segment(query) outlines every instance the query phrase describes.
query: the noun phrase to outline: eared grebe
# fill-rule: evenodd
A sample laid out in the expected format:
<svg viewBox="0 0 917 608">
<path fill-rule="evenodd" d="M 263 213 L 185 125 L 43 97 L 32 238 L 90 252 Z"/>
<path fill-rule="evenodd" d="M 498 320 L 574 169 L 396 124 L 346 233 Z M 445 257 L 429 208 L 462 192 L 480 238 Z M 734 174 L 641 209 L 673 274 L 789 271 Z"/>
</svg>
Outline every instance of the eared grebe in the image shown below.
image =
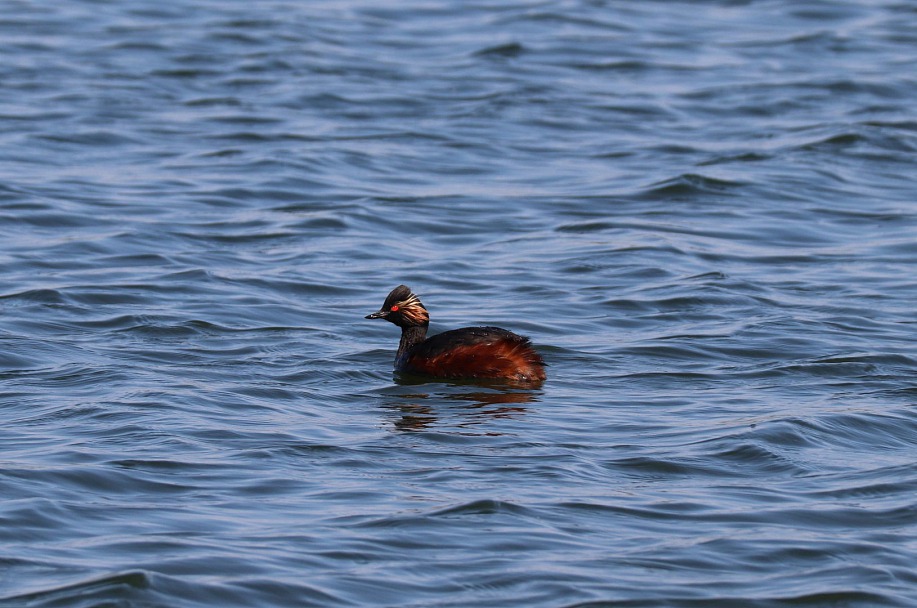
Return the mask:
<svg viewBox="0 0 917 608">
<path fill-rule="evenodd" d="M 395 360 L 395 371 L 444 378 L 465 378 L 502 379 L 530 385 L 542 383 L 546 377 L 542 358 L 532 347 L 528 338 L 498 327 L 469 327 L 448 331 L 426 338 L 429 322 L 429 314 L 419 299 L 406 285 L 399 285 L 389 294 L 380 310 L 364 317 L 368 319 L 385 319 L 402 328 L 402 334 Z"/>
</svg>

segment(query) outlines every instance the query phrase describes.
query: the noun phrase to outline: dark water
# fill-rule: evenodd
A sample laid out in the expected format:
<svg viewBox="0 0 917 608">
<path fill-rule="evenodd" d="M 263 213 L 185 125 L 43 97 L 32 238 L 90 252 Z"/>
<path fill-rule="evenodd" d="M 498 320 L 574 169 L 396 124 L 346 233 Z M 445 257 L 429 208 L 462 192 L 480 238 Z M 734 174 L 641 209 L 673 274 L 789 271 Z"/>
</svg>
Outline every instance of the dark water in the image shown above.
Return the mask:
<svg viewBox="0 0 917 608">
<path fill-rule="evenodd" d="M 911 606 L 917 604 L 917 115 L 917 8 L 912 2 L 614 2 L 590 1 L 370 2 L 47 2 L 3 1 L 0 16 L 0 538 L 0 607 L 424 606 Z M 531 336 L 551 367 L 540 391 L 443 383 L 397 384 L 390 375 L 397 328 L 363 320 L 402 281 L 420 293 L 437 329 L 493 323 Z"/>
</svg>

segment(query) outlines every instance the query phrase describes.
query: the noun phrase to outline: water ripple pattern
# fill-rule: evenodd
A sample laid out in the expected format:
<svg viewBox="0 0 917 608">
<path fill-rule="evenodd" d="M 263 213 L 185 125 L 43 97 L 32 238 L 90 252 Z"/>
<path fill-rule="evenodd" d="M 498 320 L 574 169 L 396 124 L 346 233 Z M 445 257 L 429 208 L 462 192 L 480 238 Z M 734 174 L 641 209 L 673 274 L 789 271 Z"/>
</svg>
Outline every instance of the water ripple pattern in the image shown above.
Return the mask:
<svg viewBox="0 0 917 608">
<path fill-rule="evenodd" d="M 621 2 L 612 0 L 336 1 L 139 0 L 130 2 L 8 0 L 0 18 L 0 412 L 0 608 L 284 606 L 626 607 L 917 606 L 917 171 L 917 9 L 901 1 Z M 391 375 L 397 328 L 363 320 L 399 282 L 412 286 L 432 313 L 432 331 L 489 323 L 530 336 L 550 366 L 541 389 L 400 380 Z"/>
</svg>

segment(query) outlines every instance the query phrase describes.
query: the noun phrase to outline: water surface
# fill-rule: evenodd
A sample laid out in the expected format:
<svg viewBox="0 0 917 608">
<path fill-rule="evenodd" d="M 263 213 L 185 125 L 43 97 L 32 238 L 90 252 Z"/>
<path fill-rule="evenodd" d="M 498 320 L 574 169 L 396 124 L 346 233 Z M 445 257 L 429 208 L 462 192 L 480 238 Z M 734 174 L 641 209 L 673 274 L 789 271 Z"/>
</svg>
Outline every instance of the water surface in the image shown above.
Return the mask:
<svg viewBox="0 0 917 608">
<path fill-rule="evenodd" d="M 917 603 L 916 310 L 917 10 L 901 2 L 353 2 L 8 2 L 0 22 L 0 405 L 0 606 L 463 606 L 909 606 Z M 391 374 L 397 328 L 364 320 L 400 282 L 420 293 L 438 331 L 473 324 L 499 325 L 530 336 L 551 367 L 541 390 L 519 390 L 462 383 L 398 383 Z"/>
</svg>

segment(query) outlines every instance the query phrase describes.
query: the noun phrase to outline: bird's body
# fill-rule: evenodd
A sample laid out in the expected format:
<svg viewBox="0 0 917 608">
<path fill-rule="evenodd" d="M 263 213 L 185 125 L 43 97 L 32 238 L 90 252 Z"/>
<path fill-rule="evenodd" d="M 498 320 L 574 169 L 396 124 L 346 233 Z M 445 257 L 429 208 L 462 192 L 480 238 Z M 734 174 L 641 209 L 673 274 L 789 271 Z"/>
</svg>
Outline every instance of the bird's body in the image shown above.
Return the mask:
<svg viewBox="0 0 917 608">
<path fill-rule="evenodd" d="M 383 318 L 401 327 L 402 335 L 395 361 L 395 371 L 451 379 L 501 379 L 530 385 L 542 383 L 546 377 L 542 358 L 533 348 L 528 338 L 498 327 L 468 327 L 444 332 L 427 338 L 426 334 L 429 326 L 429 315 L 417 296 L 403 284 L 391 291 L 380 310 L 365 318 Z"/>
</svg>

